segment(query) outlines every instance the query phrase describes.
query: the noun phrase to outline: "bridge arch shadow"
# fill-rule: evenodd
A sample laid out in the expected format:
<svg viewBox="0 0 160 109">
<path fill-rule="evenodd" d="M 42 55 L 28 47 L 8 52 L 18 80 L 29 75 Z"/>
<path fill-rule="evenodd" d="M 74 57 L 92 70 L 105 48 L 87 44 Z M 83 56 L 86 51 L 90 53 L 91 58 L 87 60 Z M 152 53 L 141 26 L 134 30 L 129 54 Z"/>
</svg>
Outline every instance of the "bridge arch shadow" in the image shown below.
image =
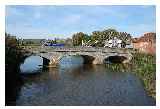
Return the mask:
<svg viewBox="0 0 160 109">
<path fill-rule="evenodd" d="M 88 55 L 80 55 L 83 59 L 84 63 L 83 61 L 83 64 L 92 64 L 95 59 L 95 57 Z"/>
<path fill-rule="evenodd" d="M 48 66 L 50 62 L 50 60 L 46 58 L 42 57 L 43 59 L 43 66 L 47 65 Z"/>
<path fill-rule="evenodd" d="M 108 57 L 104 59 L 104 63 L 123 63 L 126 59 L 127 61 L 127 57 L 123 56 L 116 55 L 112 56 L 108 56 Z"/>
</svg>

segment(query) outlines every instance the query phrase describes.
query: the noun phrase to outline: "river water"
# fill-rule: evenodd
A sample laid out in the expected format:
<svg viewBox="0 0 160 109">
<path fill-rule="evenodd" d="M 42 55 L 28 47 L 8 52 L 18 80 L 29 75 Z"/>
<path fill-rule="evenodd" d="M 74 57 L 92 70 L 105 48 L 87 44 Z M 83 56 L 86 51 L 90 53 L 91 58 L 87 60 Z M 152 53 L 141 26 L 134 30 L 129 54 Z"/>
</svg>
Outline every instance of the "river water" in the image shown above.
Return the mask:
<svg viewBox="0 0 160 109">
<path fill-rule="evenodd" d="M 43 67 L 43 58 L 36 56 L 29 56 L 20 67 L 24 83 L 22 86 L 16 101 L 16 105 L 37 105 L 41 106 L 48 105 L 74 105 L 78 106 L 87 105 L 107 105 L 105 106 L 114 105 L 155 105 L 155 100 L 148 96 L 140 79 L 130 72 L 115 72 L 108 69 L 103 65 L 83 65 L 83 59 L 80 57 L 64 57 L 60 62 L 58 67 L 54 67 L 46 68 Z"/>
</svg>

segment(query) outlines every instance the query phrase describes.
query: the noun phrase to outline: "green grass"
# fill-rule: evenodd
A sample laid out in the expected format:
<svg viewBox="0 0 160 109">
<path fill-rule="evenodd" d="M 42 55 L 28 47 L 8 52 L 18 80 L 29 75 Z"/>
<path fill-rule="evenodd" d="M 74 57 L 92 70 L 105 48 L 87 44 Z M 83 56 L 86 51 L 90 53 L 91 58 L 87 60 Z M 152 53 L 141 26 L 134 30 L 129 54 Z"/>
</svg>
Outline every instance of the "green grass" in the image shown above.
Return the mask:
<svg viewBox="0 0 160 109">
<path fill-rule="evenodd" d="M 116 63 L 118 64 L 115 63 L 113 64 L 105 64 L 105 66 L 108 71 L 115 72 L 130 72 L 131 71 L 131 67 L 133 67 L 129 64 L 120 64 Z"/>
<path fill-rule="evenodd" d="M 150 96 L 154 97 L 155 99 L 156 97 L 156 56 L 154 55 L 145 54 L 135 53 L 133 56 L 132 63 L 133 69 L 132 67 L 133 73 L 134 73 L 139 77 L 141 78 L 144 84 L 145 88 Z"/>
<path fill-rule="evenodd" d="M 105 66 L 107 70 L 114 72 L 131 72 L 138 76 L 142 81 L 147 92 L 149 96 L 153 96 L 151 97 L 156 98 L 156 57 L 157 56 L 153 55 L 138 53 L 134 53 L 133 56 L 131 63 L 127 64 L 106 64 Z"/>
</svg>

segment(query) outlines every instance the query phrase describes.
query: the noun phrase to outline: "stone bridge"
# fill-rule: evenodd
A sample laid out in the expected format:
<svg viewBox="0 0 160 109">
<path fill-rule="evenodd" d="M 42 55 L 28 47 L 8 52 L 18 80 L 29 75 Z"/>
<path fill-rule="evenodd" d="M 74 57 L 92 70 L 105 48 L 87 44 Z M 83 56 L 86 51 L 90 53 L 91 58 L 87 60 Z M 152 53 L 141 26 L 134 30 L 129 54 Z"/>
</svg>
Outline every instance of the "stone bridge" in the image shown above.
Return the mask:
<svg viewBox="0 0 160 109">
<path fill-rule="evenodd" d="M 79 55 L 77 56 L 82 56 L 84 60 L 84 64 L 102 64 L 106 61 L 110 62 L 114 62 L 129 63 L 131 61 L 132 57 L 132 50 L 124 48 L 103 48 L 97 47 L 99 48 L 91 47 L 71 47 L 73 48 L 65 47 L 60 48 L 52 47 L 28 47 L 24 49 L 27 50 L 32 53 L 36 55 L 41 56 L 43 59 L 43 63 L 49 65 L 57 65 L 63 57 L 68 56 L 74 56 Z"/>
</svg>

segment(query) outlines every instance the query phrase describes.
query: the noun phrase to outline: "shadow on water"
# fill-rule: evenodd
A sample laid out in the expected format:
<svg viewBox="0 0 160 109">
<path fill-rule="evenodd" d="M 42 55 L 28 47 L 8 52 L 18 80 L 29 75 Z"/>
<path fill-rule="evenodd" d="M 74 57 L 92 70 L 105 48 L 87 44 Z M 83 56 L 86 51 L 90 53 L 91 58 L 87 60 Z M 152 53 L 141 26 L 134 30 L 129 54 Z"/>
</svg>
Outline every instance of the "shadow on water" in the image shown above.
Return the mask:
<svg viewBox="0 0 160 109">
<path fill-rule="evenodd" d="M 19 74 L 19 69 L 13 69 L 11 72 L 10 68 L 7 72 L 6 70 L 5 79 L 5 105 L 8 106 L 12 106 L 16 105 L 16 99 L 18 99 L 19 93 L 21 89 L 22 84 L 23 86 L 23 82 L 22 80 L 18 74 Z"/>
<path fill-rule="evenodd" d="M 140 80 L 134 74 L 130 73 L 130 69 L 133 69 L 128 65 L 109 64 L 103 65 L 82 65 L 83 61 L 82 57 L 64 57 L 61 61 L 58 67 L 41 67 L 40 73 L 37 75 L 28 76 L 24 76 L 24 83 L 21 88 L 19 96 L 16 101 L 17 105 L 74 105 L 155 105 L 155 101 L 146 94 L 144 87 Z"/>
</svg>

